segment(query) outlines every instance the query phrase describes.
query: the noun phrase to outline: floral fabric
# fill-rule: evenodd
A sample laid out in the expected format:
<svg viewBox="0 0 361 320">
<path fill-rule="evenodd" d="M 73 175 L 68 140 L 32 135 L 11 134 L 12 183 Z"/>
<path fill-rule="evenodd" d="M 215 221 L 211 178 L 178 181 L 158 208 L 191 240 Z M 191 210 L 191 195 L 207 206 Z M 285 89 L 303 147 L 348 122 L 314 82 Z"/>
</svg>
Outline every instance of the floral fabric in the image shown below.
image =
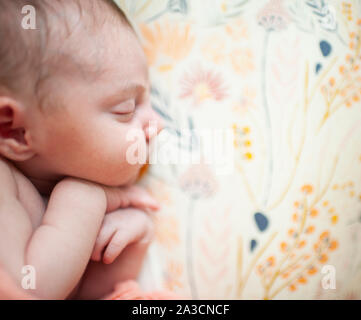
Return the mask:
<svg viewBox="0 0 361 320">
<path fill-rule="evenodd" d="M 141 181 L 162 204 L 162 209 L 156 217 L 156 237 L 151 249 L 153 277 L 157 273 L 158 287 L 197 299 L 361 299 L 361 1 L 299 0 L 118 0 L 118 4 L 126 11 L 139 33 L 150 67 L 153 107 L 164 118 L 166 126 L 162 134 L 174 142 L 174 147 L 190 152 L 201 151 L 202 160 L 199 164 L 153 164 Z M 203 154 L 204 143 L 195 130 L 207 128 L 233 131 L 234 160 L 232 173 L 220 174 Z M 184 128 L 195 133 L 190 136 L 183 136 Z"/>
</svg>

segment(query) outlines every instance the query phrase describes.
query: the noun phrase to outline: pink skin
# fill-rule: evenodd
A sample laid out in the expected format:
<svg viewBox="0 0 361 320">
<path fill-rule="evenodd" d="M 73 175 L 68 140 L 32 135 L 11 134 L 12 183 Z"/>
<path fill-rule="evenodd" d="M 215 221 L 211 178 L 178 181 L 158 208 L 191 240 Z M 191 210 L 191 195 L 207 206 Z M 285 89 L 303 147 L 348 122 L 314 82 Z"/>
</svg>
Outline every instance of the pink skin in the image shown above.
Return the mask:
<svg viewBox="0 0 361 320">
<path fill-rule="evenodd" d="M 92 67 L 100 61 L 98 77 L 93 77 L 66 69 L 68 73 L 60 75 L 54 74 L 46 88 L 58 106 L 44 106 L 44 111 L 40 110 L 30 90 L 25 90 L 19 95 L 0 93 L 0 122 L 9 120 L 10 127 L 3 126 L 1 134 L 0 154 L 11 161 L 32 183 L 43 196 L 49 197 L 55 185 L 66 177 L 80 178 L 104 186 L 104 190 L 115 190 L 119 187 L 120 194 L 136 181 L 142 164 L 130 164 L 126 158 L 127 150 L 135 141 L 127 141 L 126 136 L 132 130 L 138 130 L 147 144 L 162 128 L 162 121 L 150 106 L 150 88 L 146 60 L 142 49 L 134 33 L 123 26 L 123 31 L 105 24 L 102 31 L 89 37 L 83 35 L 84 29 L 79 28 L 65 41 L 68 48 L 76 48 L 75 54 Z M 118 209 L 127 205 L 118 205 L 113 208 L 114 214 L 110 213 L 105 216 L 92 256 L 93 260 L 100 261 L 103 249 L 116 241 L 116 249 L 108 248 L 102 262 L 112 264 L 112 268 L 108 270 L 98 263 L 90 262 L 82 283 L 83 290 L 76 298 L 97 297 L 108 292 L 117 281 L 136 277 L 140 267 L 152 234 L 152 228 L 149 218 L 145 212 L 145 208 L 156 209 L 154 202 L 145 196 L 138 198 L 141 192 L 136 192 L 131 195 L 134 200 L 128 201 L 128 205 L 142 209 L 132 208 L 134 215 L 127 215 Z M 151 137 L 149 130 L 149 123 L 156 124 L 157 129 Z M 133 246 L 120 255 L 121 251 L 129 244 L 138 241 L 139 245 Z M 100 271 L 106 284 L 102 289 L 99 281 Z M 125 234 L 124 224 L 126 215 L 128 228 Z M 132 260 L 132 268 L 125 264 Z M 122 237 L 112 235 L 119 235 L 122 230 Z"/>
<path fill-rule="evenodd" d="M 162 123 L 160 118 L 151 107 L 150 98 L 148 72 L 145 56 L 136 36 L 129 30 L 124 27 L 125 31 L 117 33 L 117 41 L 113 41 L 114 35 L 105 36 L 106 32 L 102 33 L 101 41 L 104 47 L 111 47 L 112 49 L 99 53 L 102 62 L 100 75 L 95 79 L 88 80 L 78 76 L 67 75 L 53 79 L 50 88 L 56 91 L 53 100 L 61 102 L 61 107 L 51 109 L 43 113 L 36 108 L 21 108 L 24 113 L 20 123 L 26 130 L 24 136 L 29 150 L 33 152 L 31 157 L 15 164 L 44 194 L 49 193 L 49 187 L 64 176 L 76 177 L 110 186 L 119 186 L 132 184 L 136 179 L 142 164 L 133 165 L 127 162 L 126 155 L 127 148 L 135 142 L 126 140 L 126 135 L 131 130 L 137 130 L 144 135 L 144 141 L 149 142 L 152 138 L 149 133 L 149 123 L 153 123 L 157 126 L 154 136 L 162 129 Z M 82 48 L 87 48 L 92 44 L 85 38 Z M 136 90 L 131 85 L 138 85 Z"/>
</svg>

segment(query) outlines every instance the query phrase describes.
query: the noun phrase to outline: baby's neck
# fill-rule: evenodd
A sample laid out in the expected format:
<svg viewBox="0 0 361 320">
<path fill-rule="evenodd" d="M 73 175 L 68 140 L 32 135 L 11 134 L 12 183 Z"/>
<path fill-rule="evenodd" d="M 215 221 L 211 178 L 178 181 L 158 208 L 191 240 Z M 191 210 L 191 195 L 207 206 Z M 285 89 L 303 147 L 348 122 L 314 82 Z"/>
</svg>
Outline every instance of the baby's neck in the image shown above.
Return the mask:
<svg viewBox="0 0 361 320">
<path fill-rule="evenodd" d="M 43 172 L 35 172 L 31 166 L 24 165 L 24 163 L 13 163 L 14 165 L 22 174 L 28 178 L 42 196 L 49 197 L 56 184 L 64 177 L 58 175 L 46 174 Z"/>
<path fill-rule="evenodd" d="M 28 176 L 27 178 L 29 179 L 38 191 L 42 196 L 49 197 L 56 184 L 60 181 L 59 180 L 55 181 L 51 180 L 46 180 L 30 177 Z"/>
</svg>

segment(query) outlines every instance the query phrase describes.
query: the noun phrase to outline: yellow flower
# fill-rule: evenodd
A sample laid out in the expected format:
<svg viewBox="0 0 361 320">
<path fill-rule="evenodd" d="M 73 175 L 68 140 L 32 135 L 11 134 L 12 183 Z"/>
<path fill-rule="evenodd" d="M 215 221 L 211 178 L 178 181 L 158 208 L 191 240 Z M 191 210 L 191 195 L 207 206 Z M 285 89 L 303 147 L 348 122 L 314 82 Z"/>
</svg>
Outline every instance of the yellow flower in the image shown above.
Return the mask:
<svg viewBox="0 0 361 320">
<path fill-rule="evenodd" d="M 303 190 L 301 191 L 307 194 L 311 194 L 313 192 L 313 188 L 312 185 L 308 184 L 307 184 L 303 186 L 302 186 L 301 190 Z"/>
<path fill-rule="evenodd" d="M 244 135 L 245 134 L 249 134 L 250 132 L 250 128 L 248 127 L 244 127 L 243 130 Z"/>
<path fill-rule="evenodd" d="M 244 154 L 245 158 L 248 160 L 252 160 L 253 156 L 252 153 L 247 152 L 247 153 Z"/>
<path fill-rule="evenodd" d="M 332 224 L 336 224 L 338 221 L 338 216 L 337 215 L 333 215 L 331 219 Z"/>
</svg>

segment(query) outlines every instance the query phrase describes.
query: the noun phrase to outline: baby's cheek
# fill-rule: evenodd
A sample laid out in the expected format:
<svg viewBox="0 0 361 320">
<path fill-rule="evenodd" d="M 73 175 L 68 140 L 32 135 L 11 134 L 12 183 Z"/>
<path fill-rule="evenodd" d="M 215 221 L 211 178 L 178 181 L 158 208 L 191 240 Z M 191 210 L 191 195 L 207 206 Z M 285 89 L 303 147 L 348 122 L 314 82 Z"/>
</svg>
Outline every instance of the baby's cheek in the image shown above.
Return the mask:
<svg viewBox="0 0 361 320">
<path fill-rule="evenodd" d="M 141 166 L 147 163 L 147 147 L 146 143 L 145 138 L 141 138 L 136 140 L 126 142 L 122 148 L 122 158 L 126 163 L 130 165 Z"/>
</svg>

